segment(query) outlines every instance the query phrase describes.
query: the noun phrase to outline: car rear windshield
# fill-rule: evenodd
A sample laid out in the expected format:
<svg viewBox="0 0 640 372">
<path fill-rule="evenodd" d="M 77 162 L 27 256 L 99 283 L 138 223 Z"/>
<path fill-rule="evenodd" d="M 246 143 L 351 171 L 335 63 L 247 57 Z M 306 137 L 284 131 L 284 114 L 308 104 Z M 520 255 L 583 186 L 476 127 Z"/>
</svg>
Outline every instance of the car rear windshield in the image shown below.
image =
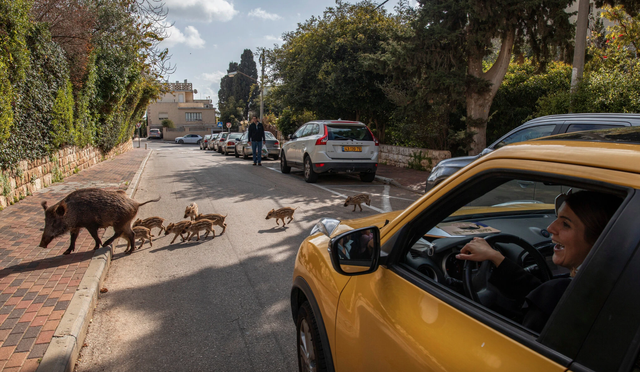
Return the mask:
<svg viewBox="0 0 640 372">
<path fill-rule="evenodd" d="M 234 139 L 239 139 L 242 135 L 242 133 L 233 133 L 228 136 L 228 138 L 229 140 Z"/>
<path fill-rule="evenodd" d="M 270 132 L 265 132 L 266 139 L 269 140 L 276 140 L 275 136 Z"/>
<path fill-rule="evenodd" d="M 328 140 L 340 140 L 349 139 L 367 141 L 373 141 L 372 135 L 365 125 L 361 125 L 363 126 L 345 125 L 332 124 L 326 126 L 328 131 Z"/>
<path fill-rule="evenodd" d="M 150 129 L 150 132 L 153 133 L 159 133 L 159 130 L 157 129 Z"/>
</svg>

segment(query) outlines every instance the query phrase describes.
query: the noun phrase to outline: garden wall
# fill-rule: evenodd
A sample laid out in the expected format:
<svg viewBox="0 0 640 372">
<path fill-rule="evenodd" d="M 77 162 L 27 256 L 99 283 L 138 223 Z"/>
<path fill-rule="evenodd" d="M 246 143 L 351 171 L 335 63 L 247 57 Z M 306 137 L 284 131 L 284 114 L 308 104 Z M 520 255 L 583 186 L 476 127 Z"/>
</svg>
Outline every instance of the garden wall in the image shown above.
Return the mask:
<svg viewBox="0 0 640 372">
<path fill-rule="evenodd" d="M 451 153 L 448 151 L 443 151 L 419 148 L 412 148 L 387 145 L 380 145 L 379 163 L 395 166 L 429 171 L 440 161 L 451 157 Z"/>
<path fill-rule="evenodd" d="M 66 147 L 47 157 L 31 161 L 21 161 L 13 171 L 8 170 L 0 172 L 0 208 L 4 208 L 43 188 L 68 176 L 90 167 L 100 162 L 114 157 L 132 149 L 133 145 L 131 139 L 129 141 L 117 146 L 105 155 L 98 148 L 90 147 L 81 148 L 77 147 Z"/>
</svg>

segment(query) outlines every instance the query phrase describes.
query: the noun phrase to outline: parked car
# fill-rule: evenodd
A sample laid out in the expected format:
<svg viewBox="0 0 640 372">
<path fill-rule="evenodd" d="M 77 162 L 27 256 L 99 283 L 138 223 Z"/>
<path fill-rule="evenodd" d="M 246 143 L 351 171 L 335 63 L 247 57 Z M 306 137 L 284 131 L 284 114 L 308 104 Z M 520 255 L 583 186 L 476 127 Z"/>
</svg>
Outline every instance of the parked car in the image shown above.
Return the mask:
<svg viewBox="0 0 640 372">
<path fill-rule="evenodd" d="M 270 132 L 265 132 L 265 136 L 266 142 L 262 149 L 262 158 L 267 158 L 270 156 L 274 158 L 274 160 L 278 160 L 280 155 L 280 144 L 276 137 Z M 241 138 L 237 143 L 236 148 L 236 157 L 238 157 L 242 154 L 243 158 L 247 159 L 252 156 L 252 147 L 249 143 L 248 138 L 248 131 L 245 131 Z"/>
<path fill-rule="evenodd" d="M 220 135 L 222 133 L 215 133 L 211 137 L 207 147 L 207 150 L 215 150 L 215 143 Z"/>
<path fill-rule="evenodd" d="M 180 137 L 175 138 L 174 142 L 177 143 L 182 144 L 186 143 L 195 144 L 199 144 L 202 140 L 202 136 L 195 134 L 187 134 L 186 136 Z"/>
<path fill-rule="evenodd" d="M 282 147 L 280 161 L 280 166 L 282 173 L 289 173 L 292 166 L 303 168 L 305 181 L 311 183 L 316 181 L 319 174 L 340 172 L 359 173 L 361 180 L 365 182 L 374 181 L 378 163 L 379 143 L 365 124 L 355 121 L 331 120 L 320 120 L 306 123 L 299 128 Z"/>
<path fill-rule="evenodd" d="M 222 146 L 227 137 L 229 133 L 230 132 L 221 132 L 214 144 L 214 151 L 217 151 L 218 153 L 222 153 Z"/>
<path fill-rule="evenodd" d="M 436 186 L 434 190 L 403 210 L 351 220 L 320 220 L 297 250 L 290 301 L 297 338 L 297 350 L 300 370 L 351 371 L 637 371 L 640 360 L 640 302 L 636 293 L 640 293 L 640 232 L 637 228 L 637 215 L 640 204 L 640 128 L 620 128 L 559 135 L 507 146 L 489 153 Z M 551 305 L 541 313 L 547 317 L 540 325 L 523 325 L 523 299 L 514 299 L 487 282 L 496 268 L 488 261 L 477 263 L 457 259 L 460 249 L 475 237 L 483 237 L 516 268 L 538 285 L 549 280 L 565 285 L 552 296 L 541 294 Z M 608 203 L 618 210 L 590 244 L 572 280 L 561 258 L 578 251 L 576 246 L 566 247 L 570 239 L 582 239 L 587 231 L 555 205 L 557 200 L 564 200 L 571 189 L 596 191 L 618 197 L 619 202 Z M 528 294 L 532 288 L 519 288 Z M 555 250 L 559 256 L 551 261 Z"/>
<path fill-rule="evenodd" d="M 229 155 L 231 152 L 235 153 L 236 148 L 236 144 L 239 140 L 242 135 L 242 133 L 238 132 L 232 132 L 228 134 L 226 138 L 219 146 L 221 146 L 222 150 L 221 152 L 225 155 Z"/>
<path fill-rule="evenodd" d="M 162 131 L 159 129 L 152 128 L 154 129 L 149 129 L 149 136 L 146 138 L 151 139 L 153 138 L 162 139 Z"/>
<path fill-rule="evenodd" d="M 200 150 L 206 150 L 209 142 L 211 139 L 212 135 L 205 135 L 203 139 L 200 143 Z"/>
<path fill-rule="evenodd" d="M 585 114 L 576 114 L 550 115 L 533 119 L 512 130 L 483 150 L 479 155 L 458 157 L 442 160 L 431 171 L 426 184 L 425 193 L 457 171 L 480 157 L 508 144 L 519 142 L 550 135 L 580 131 L 630 126 L 640 126 L 640 114 L 605 113 Z"/>
</svg>

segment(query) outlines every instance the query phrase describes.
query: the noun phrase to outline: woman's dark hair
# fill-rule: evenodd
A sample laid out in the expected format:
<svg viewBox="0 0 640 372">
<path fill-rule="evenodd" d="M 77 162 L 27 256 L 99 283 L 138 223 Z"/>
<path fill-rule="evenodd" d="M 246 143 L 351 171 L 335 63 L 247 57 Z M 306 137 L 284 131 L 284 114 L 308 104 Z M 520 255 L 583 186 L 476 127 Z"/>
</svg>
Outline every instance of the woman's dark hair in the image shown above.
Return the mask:
<svg viewBox="0 0 640 372">
<path fill-rule="evenodd" d="M 621 203 L 622 199 L 614 195 L 600 192 L 588 191 L 579 191 L 568 195 L 565 201 L 571 209 L 582 222 L 585 226 L 585 239 L 589 244 L 593 245 L 598 238 Z"/>
</svg>

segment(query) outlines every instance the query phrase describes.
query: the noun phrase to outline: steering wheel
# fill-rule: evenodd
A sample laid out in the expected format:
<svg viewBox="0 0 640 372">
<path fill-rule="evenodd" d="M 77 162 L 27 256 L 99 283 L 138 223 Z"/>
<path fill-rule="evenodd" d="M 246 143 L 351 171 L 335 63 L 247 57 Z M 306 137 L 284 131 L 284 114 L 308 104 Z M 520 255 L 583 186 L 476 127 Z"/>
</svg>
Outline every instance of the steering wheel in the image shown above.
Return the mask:
<svg viewBox="0 0 640 372">
<path fill-rule="evenodd" d="M 489 288 L 488 283 L 492 270 L 496 267 L 489 261 L 479 262 L 465 261 L 464 268 L 464 279 L 463 281 L 465 292 L 472 300 L 485 306 L 491 308 L 496 303 L 498 296 L 502 296 L 496 291 Z M 532 256 L 539 270 L 541 282 L 545 282 L 551 279 L 552 274 L 543 255 L 534 247 L 522 238 L 508 234 L 496 234 L 485 238 L 488 244 L 497 250 L 495 243 L 509 243 L 516 244 Z M 466 243 L 472 240 L 473 236 L 458 243 L 459 244 Z M 475 264 L 477 264 L 477 269 L 474 269 Z"/>
</svg>

